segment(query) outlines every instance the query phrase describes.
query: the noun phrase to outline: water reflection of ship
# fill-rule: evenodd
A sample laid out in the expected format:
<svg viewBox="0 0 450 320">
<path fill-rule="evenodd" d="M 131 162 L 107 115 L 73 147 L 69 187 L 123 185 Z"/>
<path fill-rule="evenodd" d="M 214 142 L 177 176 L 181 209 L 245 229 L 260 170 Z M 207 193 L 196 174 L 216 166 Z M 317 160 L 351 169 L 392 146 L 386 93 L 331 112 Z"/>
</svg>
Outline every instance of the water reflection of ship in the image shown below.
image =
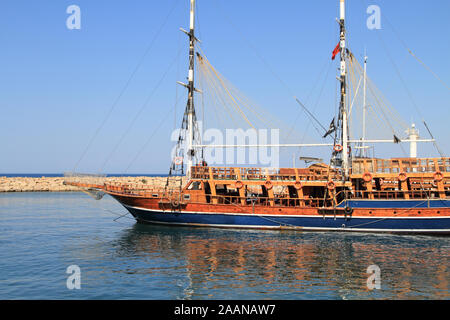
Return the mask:
<svg viewBox="0 0 450 320">
<path fill-rule="evenodd" d="M 450 272 L 447 262 L 450 255 L 450 249 L 444 238 L 437 238 L 432 240 L 419 237 L 409 237 L 377 236 L 365 234 L 349 235 L 297 233 L 293 232 L 225 230 L 188 228 L 173 228 L 162 226 L 152 226 L 136 224 L 124 232 L 119 240 L 118 253 L 121 256 L 145 255 L 162 257 L 169 264 L 174 261 L 181 262 L 189 280 L 189 294 L 185 298 L 195 298 L 198 291 L 206 288 L 215 289 L 242 289 L 255 292 L 263 286 L 269 297 L 280 295 L 280 290 L 297 294 L 321 291 L 333 298 L 340 297 L 369 297 L 373 294 L 367 289 L 367 267 L 372 264 L 377 264 L 382 269 L 382 282 L 384 293 L 388 292 L 394 299 L 419 298 L 429 290 L 435 298 L 446 299 L 450 298 L 449 290 Z M 425 288 L 418 292 L 417 287 Z"/>
</svg>

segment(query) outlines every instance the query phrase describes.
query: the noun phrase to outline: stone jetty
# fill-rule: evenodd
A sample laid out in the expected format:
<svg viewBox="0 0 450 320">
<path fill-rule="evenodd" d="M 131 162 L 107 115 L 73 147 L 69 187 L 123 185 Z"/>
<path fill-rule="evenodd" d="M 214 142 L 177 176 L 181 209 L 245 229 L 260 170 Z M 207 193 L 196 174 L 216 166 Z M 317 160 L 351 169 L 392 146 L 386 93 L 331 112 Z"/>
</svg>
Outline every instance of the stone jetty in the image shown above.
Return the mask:
<svg viewBox="0 0 450 320">
<path fill-rule="evenodd" d="M 32 177 L 0 177 L 0 193 L 3 192 L 59 192 L 80 191 L 80 189 L 76 187 L 68 185 L 64 185 L 65 177 L 42 177 L 38 178 Z M 164 187 L 167 177 L 154 177 L 140 176 L 138 177 L 110 177 L 102 178 L 105 183 L 117 183 L 138 184 L 144 186 L 153 186 Z"/>
</svg>

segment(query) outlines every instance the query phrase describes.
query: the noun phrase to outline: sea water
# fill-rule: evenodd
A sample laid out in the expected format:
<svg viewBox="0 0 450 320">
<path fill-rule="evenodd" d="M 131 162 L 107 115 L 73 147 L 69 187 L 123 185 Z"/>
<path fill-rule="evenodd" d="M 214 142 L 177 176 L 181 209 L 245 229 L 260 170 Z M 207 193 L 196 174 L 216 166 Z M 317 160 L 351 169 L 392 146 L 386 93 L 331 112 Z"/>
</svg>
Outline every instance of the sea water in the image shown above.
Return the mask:
<svg viewBox="0 0 450 320">
<path fill-rule="evenodd" d="M 277 231 L 176 227 L 137 224 L 122 206 L 108 195 L 98 202 L 83 193 L 0 193 L 0 299 L 312 299 L 450 299 L 450 273 L 449 265 L 450 237 L 384 235 L 317 232 Z M 380 270 L 374 275 L 373 270 Z"/>
</svg>

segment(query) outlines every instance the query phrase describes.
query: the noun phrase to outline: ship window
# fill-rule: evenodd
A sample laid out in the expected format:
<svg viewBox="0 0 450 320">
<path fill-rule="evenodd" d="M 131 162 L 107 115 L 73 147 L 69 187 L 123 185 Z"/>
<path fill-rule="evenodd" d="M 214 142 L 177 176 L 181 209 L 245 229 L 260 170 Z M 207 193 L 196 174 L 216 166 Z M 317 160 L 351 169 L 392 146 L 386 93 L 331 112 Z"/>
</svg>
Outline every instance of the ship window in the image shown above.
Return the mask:
<svg viewBox="0 0 450 320">
<path fill-rule="evenodd" d="M 190 200 L 190 194 L 184 194 L 183 197 L 184 200 Z"/>
<path fill-rule="evenodd" d="M 152 197 L 157 198 L 158 196 L 158 194 L 152 194 Z"/>
<path fill-rule="evenodd" d="M 201 190 L 201 182 L 199 181 L 195 181 L 193 182 L 192 182 L 188 188 L 190 190 Z"/>
</svg>

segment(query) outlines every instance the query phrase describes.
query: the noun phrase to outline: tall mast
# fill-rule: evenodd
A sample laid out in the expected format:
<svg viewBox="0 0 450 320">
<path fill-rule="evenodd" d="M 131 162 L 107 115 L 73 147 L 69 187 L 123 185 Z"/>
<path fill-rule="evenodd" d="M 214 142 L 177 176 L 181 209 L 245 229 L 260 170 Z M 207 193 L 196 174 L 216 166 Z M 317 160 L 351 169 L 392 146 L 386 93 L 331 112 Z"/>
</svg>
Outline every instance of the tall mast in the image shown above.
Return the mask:
<svg viewBox="0 0 450 320">
<path fill-rule="evenodd" d="M 194 93 L 196 90 L 194 86 L 194 74 L 195 52 L 195 42 L 197 39 L 194 34 L 195 20 L 195 0 L 190 0 L 190 16 L 189 31 L 185 31 L 184 29 L 180 28 L 189 38 L 189 60 L 188 83 L 186 84 L 178 81 L 178 83 L 182 85 L 188 89 L 188 99 L 186 108 L 185 113 L 185 117 L 183 120 L 184 125 L 187 132 L 187 143 L 186 147 L 187 153 L 187 168 L 186 172 L 187 176 L 190 176 L 191 167 L 192 167 L 195 155 L 194 142 L 194 133 L 196 119 L 195 115 L 194 100 Z"/>
<path fill-rule="evenodd" d="M 194 130 L 193 126 L 194 126 L 194 74 L 195 48 L 194 50 L 195 43 L 194 28 L 195 0 L 190 0 L 190 19 L 189 42 L 189 62 L 188 85 L 188 146 L 187 150 L 188 150 L 187 174 L 189 178 L 191 167 L 193 164 L 193 160 L 195 153 L 193 148 Z"/>
<path fill-rule="evenodd" d="M 345 58 L 346 52 L 345 19 L 345 0 L 340 0 L 340 18 L 339 22 L 340 26 L 340 103 L 339 107 L 338 128 L 340 132 L 341 136 L 337 138 L 341 140 L 342 145 L 342 149 L 341 153 L 336 156 L 341 158 L 341 159 L 345 177 L 347 177 L 349 172 L 348 133 L 348 117 L 345 103 L 346 95 L 346 62 Z"/>
</svg>

